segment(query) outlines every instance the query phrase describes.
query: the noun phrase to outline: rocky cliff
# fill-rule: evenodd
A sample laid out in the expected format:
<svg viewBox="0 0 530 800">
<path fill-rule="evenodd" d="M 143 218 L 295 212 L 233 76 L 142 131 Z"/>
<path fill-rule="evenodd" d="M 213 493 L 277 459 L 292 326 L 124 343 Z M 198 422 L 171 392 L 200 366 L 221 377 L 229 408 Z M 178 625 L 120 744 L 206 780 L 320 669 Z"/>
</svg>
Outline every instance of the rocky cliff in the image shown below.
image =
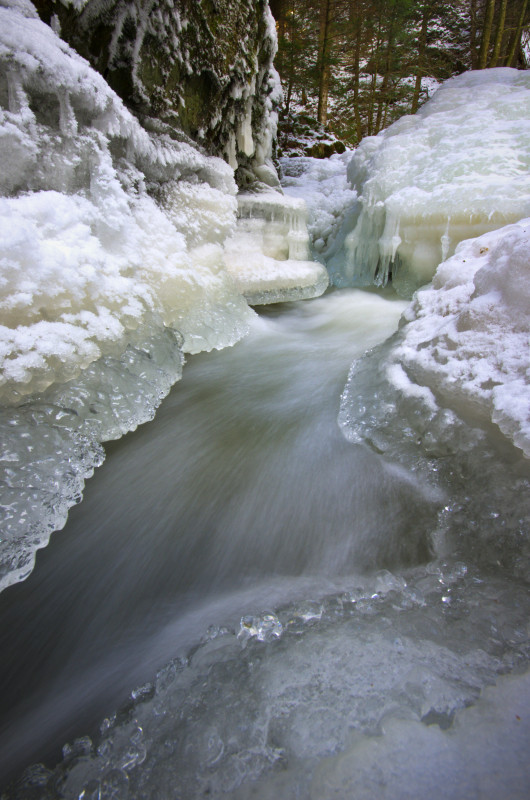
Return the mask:
<svg viewBox="0 0 530 800">
<path fill-rule="evenodd" d="M 147 128 L 168 132 L 175 138 L 187 137 L 211 154 L 223 156 L 236 170 L 236 179 L 241 188 L 257 180 L 276 186 L 277 180 L 271 161 L 277 118 L 275 110 L 281 91 L 278 77 L 272 65 L 276 49 L 275 25 L 266 0 L 62 0 L 38 0 L 35 4 L 40 16 L 98 71 Z"/>
</svg>

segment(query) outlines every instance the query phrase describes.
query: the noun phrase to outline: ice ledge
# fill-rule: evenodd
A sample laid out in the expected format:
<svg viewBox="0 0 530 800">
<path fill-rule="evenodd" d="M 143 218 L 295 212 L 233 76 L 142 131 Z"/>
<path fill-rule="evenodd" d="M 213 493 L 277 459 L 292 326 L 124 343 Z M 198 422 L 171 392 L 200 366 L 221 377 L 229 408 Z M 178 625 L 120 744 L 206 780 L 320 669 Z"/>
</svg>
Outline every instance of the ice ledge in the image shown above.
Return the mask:
<svg viewBox="0 0 530 800">
<path fill-rule="evenodd" d="M 324 267 L 317 262 L 289 260 L 279 261 L 259 253 L 248 256 L 242 253 L 237 255 L 232 254 L 227 269 L 234 280 L 237 288 L 244 296 L 250 305 L 258 305 L 295 300 L 308 299 L 320 296 L 328 286 L 328 274 Z"/>
<path fill-rule="evenodd" d="M 245 193 L 238 195 L 238 220 L 234 233 L 225 243 L 225 265 L 237 288 L 250 305 L 256 305 L 317 297 L 325 291 L 329 283 L 327 271 L 321 264 L 309 260 L 309 236 L 307 228 L 307 210 L 304 200 L 287 197 L 277 192 Z"/>
</svg>

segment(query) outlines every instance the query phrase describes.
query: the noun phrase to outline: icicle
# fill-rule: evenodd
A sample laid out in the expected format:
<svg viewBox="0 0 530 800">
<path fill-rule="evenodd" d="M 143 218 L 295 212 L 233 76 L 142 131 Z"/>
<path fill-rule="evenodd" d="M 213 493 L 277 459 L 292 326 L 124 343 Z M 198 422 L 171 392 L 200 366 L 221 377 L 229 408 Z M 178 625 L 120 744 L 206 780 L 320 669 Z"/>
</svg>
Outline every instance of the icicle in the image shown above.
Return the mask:
<svg viewBox="0 0 530 800">
<path fill-rule="evenodd" d="M 27 96 L 24 90 L 21 77 L 19 73 L 13 70 L 9 70 L 7 73 L 8 95 L 8 103 L 9 111 L 13 114 L 18 114 L 22 113 L 27 109 L 29 109 L 29 104 Z"/>
<path fill-rule="evenodd" d="M 449 233 L 450 217 L 448 217 L 446 228 L 444 233 L 441 237 L 442 255 L 442 261 L 446 260 L 449 254 L 451 239 Z"/>
<path fill-rule="evenodd" d="M 59 101 L 60 111 L 60 129 L 63 134 L 67 136 L 76 136 L 78 129 L 77 121 L 72 107 L 70 101 L 69 93 L 65 90 L 65 91 L 58 92 L 57 96 Z"/>
</svg>

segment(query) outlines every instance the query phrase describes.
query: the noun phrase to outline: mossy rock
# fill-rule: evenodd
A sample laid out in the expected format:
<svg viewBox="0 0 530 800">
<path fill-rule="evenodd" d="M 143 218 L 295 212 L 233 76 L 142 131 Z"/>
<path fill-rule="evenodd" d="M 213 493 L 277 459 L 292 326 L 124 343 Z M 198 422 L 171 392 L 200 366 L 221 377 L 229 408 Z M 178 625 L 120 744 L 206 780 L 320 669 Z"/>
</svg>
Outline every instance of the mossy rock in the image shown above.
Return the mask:
<svg viewBox="0 0 530 800">
<path fill-rule="evenodd" d="M 267 36 L 266 0 L 152 0 L 147 21 L 145 0 L 90 0 L 79 10 L 58 0 L 36 0 L 35 4 L 42 19 L 49 24 L 54 15 L 60 22 L 62 37 L 100 72 L 129 108 L 140 117 L 153 117 L 171 125 L 177 124 L 183 132 L 202 144 L 211 152 L 222 152 L 237 123 L 246 112 L 241 89 L 246 91 L 262 66 L 260 74 L 266 74 L 272 61 L 272 40 Z M 253 124 L 259 125 L 264 108 L 253 110 Z M 258 94 L 266 90 L 258 86 Z"/>
</svg>

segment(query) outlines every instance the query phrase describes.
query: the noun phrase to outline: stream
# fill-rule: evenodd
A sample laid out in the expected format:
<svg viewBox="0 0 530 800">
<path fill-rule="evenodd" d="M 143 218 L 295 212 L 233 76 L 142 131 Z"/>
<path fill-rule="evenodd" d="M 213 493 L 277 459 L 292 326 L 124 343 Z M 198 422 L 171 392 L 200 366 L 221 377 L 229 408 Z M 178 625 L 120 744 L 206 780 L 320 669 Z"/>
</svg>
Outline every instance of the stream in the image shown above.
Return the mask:
<svg viewBox="0 0 530 800">
<path fill-rule="evenodd" d="M 409 772 L 421 773 L 421 747 L 439 749 L 458 712 L 476 704 L 483 689 L 508 672 L 521 672 L 528 661 L 528 586 L 502 565 L 495 567 L 440 546 L 440 515 L 448 497 L 422 475 L 345 439 L 336 421 L 350 363 L 391 335 L 406 304 L 389 292 L 342 290 L 315 300 L 265 308 L 255 320 L 250 335 L 231 349 L 193 356 L 154 420 L 106 448 L 106 461 L 86 486 L 83 502 L 70 512 L 68 523 L 39 554 L 31 577 L 0 595 L 0 720 L 0 787 L 19 777 L 26 766 L 40 761 L 6 792 L 5 798 L 87 798 L 308 797 L 348 797 L 355 774 L 358 797 L 385 796 L 392 779 L 370 748 L 373 742 L 411 740 Z M 463 761 L 450 772 L 457 795 Z M 409 796 L 394 774 L 396 796 Z"/>
</svg>

